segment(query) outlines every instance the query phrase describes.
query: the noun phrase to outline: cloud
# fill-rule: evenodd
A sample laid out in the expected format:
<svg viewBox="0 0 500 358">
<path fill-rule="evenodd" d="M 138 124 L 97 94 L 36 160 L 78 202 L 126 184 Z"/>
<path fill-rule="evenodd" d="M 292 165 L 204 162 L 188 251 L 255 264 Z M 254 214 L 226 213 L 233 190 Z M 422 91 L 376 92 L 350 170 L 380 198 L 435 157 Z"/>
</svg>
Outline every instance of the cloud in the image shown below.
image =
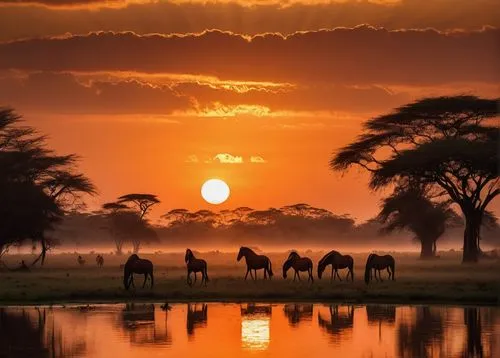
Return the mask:
<svg viewBox="0 0 500 358">
<path fill-rule="evenodd" d="M 54 113 L 95 114 L 170 114 L 176 110 L 187 110 L 190 105 L 189 99 L 179 94 L 166 86 L 157 86 L 134 80 L 100 81 L 91 81 L 87 83 L 80 82 L 78 78 L 70 73 L 37 72 L 29 74 L 24 77 L 0 77 L 0 102 L 16 107 Z"/>
<path fill-rule="evenodd" d="M 199 161 L 198 157 L 195 155 L 189 155 L 185 161 L 187 163 L 198 163 Z"/>
<path fill-rule="evenodd" d="M 267 163 L 267 161 L 265 159 L 260 156 L 251 156 L 250 158 L 250 162 L 253 163 Z"/>
<path fill-rule="evenodd" d="M 285 6 L 281 1 L 208 1 L 204 0 L 184 2 L 174 1 L 127 1 L 43 0 L 22 1 L 23 3 L 3 0 L 0 6 L 0 41 L 31 37 L 63 35 L 67 33 L 84 34 L 94 31 L 133 31 L 140 34 L 153 33 L 178 33 L 199 32 L 209 29 L 220 29 L 242 34 L 256 34 L 270 32 L 289 34 L 299 31 L 312 31 L 324 28 L 351 27 L 364 23 L 391 29 L 426 28 L 434 28 L 442 30 L 461 29 L 478 29 L 485 25 L 500 26 L 500 8 L 497 0 L 438 0 L 364 1 L 287 1 Z M 28 5 L 25 3 L 37 3 L 45 6 Z"/>
<path fill-rule="evenodd" d="M 0 69 L 38 70 L 49 71 L 140 71 L 150 73 L 199 74 L 217 77 L 226 80 L 284 82 L 299 84 L 336 84 L 351 85 L 384 84 L 426 85 L 462 81 L 473 81 L 493 83 L 500 81 L 500 72 L 498 68 L 500 30 L 492 28 L 471 32 L 458 31 L 446 33 L 433 30 L 421 30 L 392 31 L 365 26 L 353 28 L 341 28 L 311 32 L 298 33 L 285 37 L 275 34 L 267 34 L 250 38 L 225 32 L 210 31 L 199 34 L 177 35 L 155 35 L 141 36 L 130 32 L 122 33 L 105 32 L 54 39 L 33 39 L 0 44 Z"/>
<path fill-rule="evenodd" d="M 230 154 L 226 153 L 219 153 L 214 156 L 212 160 L 217 161 L 221 164 L 239 164 L 243 163 L 243 158 L 240 156 L 234 156 Z"/>
</svg>

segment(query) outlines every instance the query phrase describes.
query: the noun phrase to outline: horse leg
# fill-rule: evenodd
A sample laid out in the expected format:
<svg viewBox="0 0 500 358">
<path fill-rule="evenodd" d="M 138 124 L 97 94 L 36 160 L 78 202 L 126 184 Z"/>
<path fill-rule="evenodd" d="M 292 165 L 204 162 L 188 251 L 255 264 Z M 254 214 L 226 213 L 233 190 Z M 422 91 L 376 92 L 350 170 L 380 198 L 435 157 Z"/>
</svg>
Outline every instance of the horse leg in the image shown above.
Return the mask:
<svg viewBox="0 0 500 358">
<path fill-rule="evenodd" d="M 331 277 L 330 281 L 332 282 L 335 278 L 334 277 L 334 268 L 332 263 Z"/>
<path fill-rule="evenodd" d="M 387 270 L 388 274 L 388 280 L 392 279 L 391 278 L 391 272 L 389 268 L 389 265 L 386 270 Z"/>
<path fill-rule="evenodd" d="M 133 272 L 130 276 L 129 281 L 129 286 L 131 286 L 135 289 L 134 279 L 133 276 Z"/>
<path fill-rule="evenodd" d="M 144 275 L 144 280 L 142 288 L 144 288 L 147 280 L 148 275 L 146 272 Z"/>
<path fill-rule="evenodd" d="M 248 267 L 247 270 L 245 277 L 245 281 L 246 280 L 249 273 L 249 271 L 251 275 L 250 269 Z"/>
<path fill-rule="evenodd" d="M 339 281 L 343 281 L 342 280 L 339 274 L 337 268 L 335 271 L 336 276 L 338 277 Z"/>
<path fill-rule="evenodd" d="M 257 279 L 257 269 L 254 269 L 254 281 L 258 280 Z"/>
<path fill-rule="evenodd" d="M 197 273 L 198 272 L 194 271 L 194 275 L 195 279 L 194 278 L 194 283 L 196 283 L 197 279 Z"/>
<path fill-rule="evenodd" d="M 153 289 L 154 283 L 154 276 L 152 271 L 151 273 L 149 273 L 151 281 L 151 289 Z"/>
<path fill-rule="evenodd" d="M 379 278 L 380 282 L 384 282 L 383 281 L 381 274 L 381 270 L 380 269 L 378 270 Z"/>
<path fill-rule="evenodd" d="M 191 282 L 192 284 L 190 276 L 191 273 L 188 269 L 187 274 L 187 283 L 190 287 L 191 286 Z"/>
</svg>

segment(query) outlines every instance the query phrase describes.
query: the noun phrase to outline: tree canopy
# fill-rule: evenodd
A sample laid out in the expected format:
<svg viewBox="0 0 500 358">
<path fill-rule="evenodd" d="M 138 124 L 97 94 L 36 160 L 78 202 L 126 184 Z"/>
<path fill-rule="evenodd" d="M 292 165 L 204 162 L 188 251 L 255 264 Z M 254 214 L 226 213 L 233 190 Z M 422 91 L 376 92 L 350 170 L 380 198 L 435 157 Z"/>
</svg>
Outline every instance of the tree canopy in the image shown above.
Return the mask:
<svg viewBox="0 0 500 358">
<path fill-rule="evenodd" d="M 65 211 L 70 208 L 82 203 L 82 194 L 95 194 L 96 190 L 91 181 L 85 176 L 76 170 L 77 157 L 73 154 L 67 155 L 58 155 L 46 147 L 46 138 L 40 135 L 31 127 L 22 125 L 21 117 L 9 108 L 0 108 L 0 256 L 11 244 L 20 244 L 25 240 L 31 240 L 35 243 L 40 243 L 42 248 L 40 256 L 35 262 L 41 259 L 43 263 L 48 247 L 46 232 L 53 228 L 54 223 L 60 220 Z"/>
<path fill-rule="evenodd" d="M 458 205 L 464 215 L 466 223 L 464 234 L 464 262 L 478 260 L 480 231 L 483 216 L 487 206 L 500 193 L 498 159 L 499 130 L 498 123 L 492 120 L 499 116 L 497 99 L 483 99 L 473 96 L 447 97 L 425 98 L 396 109 L 391 113 L 379 116 L 366 122 L 363 127 L 363 133 L 352 143 L 336 152 L 330 162 L 332 170 L 346 170 L 354 165 L 359 165 L 371 173 L 370 187 L 376 189 L 394 184 L 401 185 L 416 181 L 433 189 L 435 198 L 448 198 Z"/>
</svg>

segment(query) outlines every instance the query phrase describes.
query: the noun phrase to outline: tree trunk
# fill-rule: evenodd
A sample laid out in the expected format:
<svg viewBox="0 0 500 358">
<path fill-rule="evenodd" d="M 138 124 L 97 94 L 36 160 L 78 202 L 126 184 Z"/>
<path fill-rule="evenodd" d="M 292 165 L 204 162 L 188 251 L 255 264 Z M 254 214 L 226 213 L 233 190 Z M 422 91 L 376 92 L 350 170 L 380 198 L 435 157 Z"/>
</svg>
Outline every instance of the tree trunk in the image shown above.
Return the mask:
<svg viewBox="0 0 500 358">
<path fill-rule="evenodd" d="M 31 265 L 32 266 L 34 266 L 37 262 L 41 260 L 41 264 L 43 267 L 45 259 L 47 250 L 47 246 L 46 241 L 44 236 L 43 235 L 40 239 L 41 247 L 41 252 L 39 256 L 35 259 Z"/>
<path fill-rule="evenodd" d="M 465 214 L 466 218 L 465 220 L 466 222 L 464 234 L 463 257 L 462 263 L 477 262 L 479 257 L 479 248 L 478 241 L 479 230 L 481 223 L 481 214 L 476 212 L 472 212 Z"/>
<path fill-rule="evenodd" d="M 476 308 L 464 308 L 464 322 L 467 328 L 467 343 L 466 341 L 467 352 L 464 352 L 463 356 L 470 357 L 483 357 L 483 348 L 481 338 L 482 333 L 481 326 L 480 311 Z"/>
<path fill-rule="evenodd" d="M 421 240 L 421 250 L 420 257 L 421 259 L 425 259 L 434 258 L 435 256 L 435 241 L 428 239 L 424 239 L 426 240 Z"/>
<path fill-rule="evenodd" d="M 115 239 L 116 253 L 116 255 L 121 255 L 123 254 L 122 250 L 123 242 L 121 239 Z"/>
<path fill-rule="evenodd" d="M 132 241 L 133 245 L 133 252 L 134 254 L 138 254 L 140 249 L 140 244 L 142 243 L 138 240 L 134 240 Z"/>
</svg>

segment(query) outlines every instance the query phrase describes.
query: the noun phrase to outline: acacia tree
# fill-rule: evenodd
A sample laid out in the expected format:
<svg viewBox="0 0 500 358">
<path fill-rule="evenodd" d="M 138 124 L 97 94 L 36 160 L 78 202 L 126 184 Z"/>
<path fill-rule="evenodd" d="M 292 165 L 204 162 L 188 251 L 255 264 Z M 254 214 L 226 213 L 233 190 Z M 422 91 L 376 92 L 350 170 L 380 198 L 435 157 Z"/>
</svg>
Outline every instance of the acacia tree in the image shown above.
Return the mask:
<svg viewBox="0 0 500 358">
<path fill-rule="evenodd" d="M 25 240 L 30 240 L 41 245 L 41 253 L 33 264 L 39 261 L 43 264 L 47 253 L 53 241 L 47 239 L 46 232 L 52 228 L 54 223 L 59 220 L 66 210 L 82 203 L 81 194 L 95 194 L 95 188 L 89 179 L 75 170 L 77 158 L 74 154 L 61 156 L 46 148 L 45 137 L 40 135 L 32 127 L 20 125 L 21 117 L 9 108 L 0 108 L 0 202 L 2 206 L 0 218 L 0 226 L 3 230 L 0 234 L 0 246 L 5 247 L 5 243 L 9 244 L 15 243 L 20 244 Z"/>
<path fill-rule="evenodd" d="M 338 151 L 329 162 L 332 170 L 345 170 L 357 164 L 369 171 L 371 175 L 370 188 L 375 189 L 411 181 L 415 181 L 432 189 L 434 199 L 444 198 L 452 200 L 462 211 L 465 221 L 463 248 L 463 262 L 477 262 L 479 255 L 479 241 L 481 225 L 486 207 L 500 192 L 500 186 L 498 174 L 498 149 L 499 127 L 491 120 L 498 116 L 497 100 L 483 99 L 472 96 L 426 98 L 398 108 L 391 113 L 374 118 L 365 123 L 363 133 L 352 143 Z"/>
<path fill-rule="evenodd" d="M 123 244 L 123 237 L 128 236 L 132 242 L 134 254 L 140 251 L 141 242 L 145 240 L 149 241 L 157 239 L 156 232 L 149 227 L 145 217 L 153 205 L 160 203 L 159 199 L 154 194 L 147 194 L 133 193 L 120 196 L 116 202 L 104 204 L 107 208 L 113 210 L 111 217 L 114 222 L 112 225 L 115 231 L 115 243 L 120 242 L 119 250 L 121 253 L 121 248 Z M 136 212 L 130 213 L 130 206 L 135 207 Z"/>
<path fill-rule="evenodd" d="M 152 194 L 140 194 L 134 193 L 132 194 L 127 194 L 119 197 L 117 203 L 127 205 L 131 204 L 135 205 L 139 212 L 140 218 L 142 220 L 151 208 L 154 205 L 160 203 L 160 202 L 156 195 Z"/>
<path fill-rule="evenodd" d="M 379 214 L 378 219 L 385 224 L 381 231 L 384 232 L 391 232 L 395 230 L 407 229 L 415 234 L 415 238 L 421 243 L 421 258 L 431 258 L 436 256 L 436 242 L 442 235 L 445 231 L 447 224 L 456 224 L 459 219 L 457 214 L 451 209 L 449 201 L 437 203 L 432 202 L 427 196 L 425 189 L 413 186 L 409 188 L 403 187 L 398 187 L 394 190 L 393 194 L 383 200 L 381 210 Z"/>
<path fill-rule="evenodd" d="M 105 229 L 107 229 L 113 238 L 114 242 L 115 242 L 116 252 L 117 255 L 122 255 L 123 251 L 124 237 L 123 232 L 118 224 L 119 219 L 117 218 L 121 215 L 121 211 L 128 208 L 126 205 L 113 202 L 108 202 L 110 203 L 105 203 L 102 207 L 107 217 L 108 223 Z"/>
</svg>

